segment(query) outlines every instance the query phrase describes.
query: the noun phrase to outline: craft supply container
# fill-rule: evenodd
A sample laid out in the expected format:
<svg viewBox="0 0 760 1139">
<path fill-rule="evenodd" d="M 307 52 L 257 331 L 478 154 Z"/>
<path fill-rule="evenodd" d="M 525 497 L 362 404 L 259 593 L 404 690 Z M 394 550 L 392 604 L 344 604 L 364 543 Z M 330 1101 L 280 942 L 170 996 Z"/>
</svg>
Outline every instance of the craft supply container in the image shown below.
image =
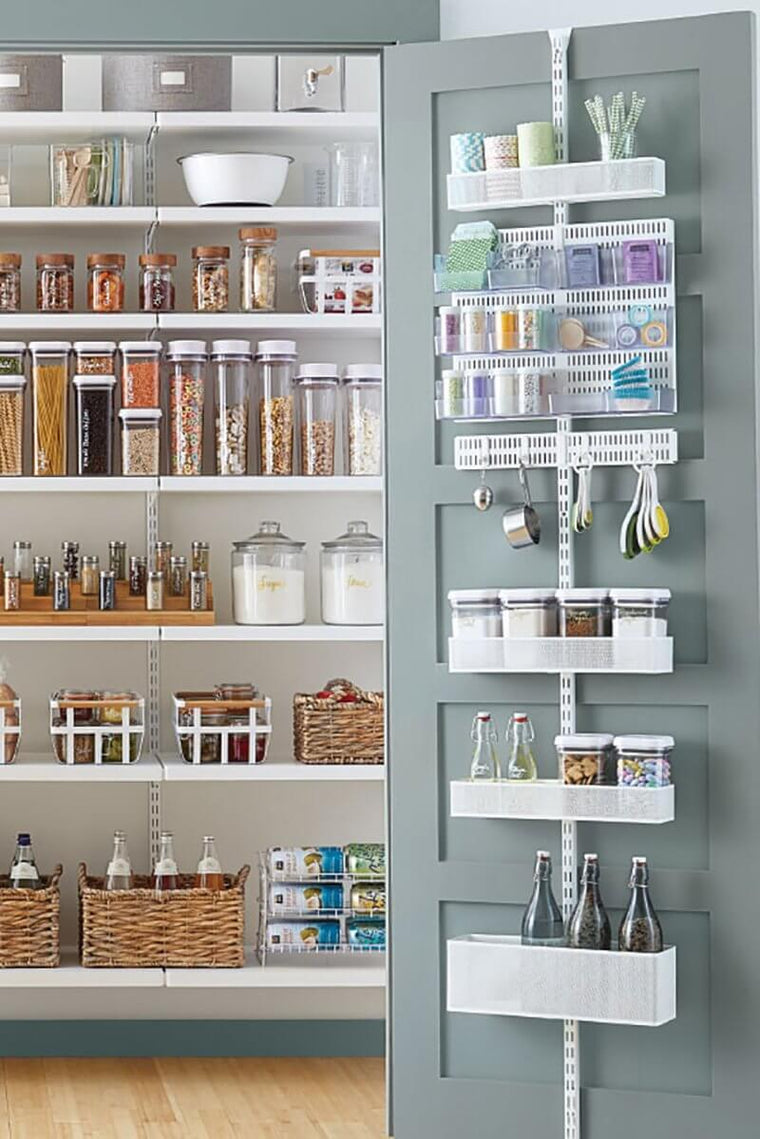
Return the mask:
<svg viewBox="0 0 760 1139">
<path fill-rule="evenodd" d="M 560 766 L 562 782 L 568 785 L 603 785 L 609 782 L 611 751 L 613 740 L 612 735 L 600 733 L 557 735 L 554 741 Z"/>
<path fill-rule="evenodd" d="M 230 249 L 226 246 L 195 246 L 192 251 L 193 262 L 192 291 L 193 308 L 197 312 L 205 312 L 218 313 L 227 311 L 229 302 L 229 265 Z"/>
<path fill-rule="evenodd" d="M 605 637 L 610 635 L 610 622 L 609 591 L 605 589 L 593 589 L 576 588 L 556 591 L 559 610 L 559 635 L 565 637 Z"/>
<path fill-rule="evenodd" d="M 672 736 L 627 735 L 615 737 L 613 743 L 617 759 L 617 782 L 619 786 L 642 788 L 655 788 L 669 786 L 672 782 L 671 762 L 670 757 L 676 742 Z"/>
<path fill-rule="evenodd" d="M 23 471 L 24 408 L 26 380 L 23 374 L 11 374 L 7 373 L 0 373 L 0 476 L 21 476 Z M 10 361 L 11 357 L 7 348 L 0 343 L 0 367 L 6 359 Z M 22 368 L 23 352 L 17 345 L 14 356 Z"/>
<path fill-rule="evenodd" d="M 502 635 L 507 638 L 552 637 L 557 635 L 557 612 L 556 591 L 552 589 L 525 588 L 501 590 L 499 595 L 502 611 Z"/>
<path fill-rule="evenodd" d="M 177 262 L 176 256 L 172 254 L 141 254 L 138 259 L 139 265 L 139 282 L 138 289 L 139 309 L 143 312 L 173 312 L 175 307 L 175 287 L 174 272 Z"/>
<path fill-rule="evenodd" d="M 215 408 L 215 463 L 217 475 L 246 475 L 248 470 L 249 426 L 249 386 L 251 357 L 250 342 L 243 340 L 216 340 L 211 345 L 211 368 L 214 388 Z"/>
<path fill-rule="evenodd" d="M 67 472 L 67 449 L 68 367 L 71 343 L 62 341 L 31 342 L 29 346 L 32 360 L 33 436 L 33 464 L 34 474 L 40 476 L 65 476 Z"/>
<path fill-rule="evenodd" d="M 126 261 L 125 255 L 118 253 L 94 253 L 87 257 L 87 301 L 89 310 L 96 313 L 115 313 L 123 311 L 125 294 L 124 272 Z"/>
<path fill-rule="evenodd" d="M 379 476 L 382 472 L 383 399 L 382 385 L 383 373 L 382 364 L 349 364 L 344 371 L 343 388 L 344 420 L 344 436 L 343 449 L 345 473 L 351 476 Z"/>
<path fill-rule="evenodd" d="M 502 591 L 495 589 L 476 589 L 452 590 L 447 594 L 451 610 L 451 636 L 456 639 L 475 639 L 501 637 L 503 629 L 502 622 L 502 606 L 500 596 Z"/>
<path fill-rule="evenodd" d="M 322 543 L 321 562 L 321 610 L 323 623 L 338 625 L 381 625 L 384 619 L 384 568 L 382 539 L 370 533 L 368 525 L 365 521 L 348 522 L 346 532 L 333 540 Z"/>
<path fill-rule="evenodd" d="M 229 111 L 231 106 L 232 58 L 228 55 L 124 54 L 104 53 L 102 60 L 102 107 L 104 111 Z"/>
<path fill-rule="evenodd" d="M 160 409 L 146 408 L 122 408 L 119 413 L 121 424 L 122 462 L 122 474 L 128 476 L 157 476 L 159 472 L 160 450 L 160 424 L 162 413 Z"/>
<path fill-rule="evenodd" d="M 259 420 L 259 467 L 261 475 L 292 475 L 294 470 L 294 378 L 297 355 L 295 342 L 287 340 L 259 341 L 256 356 L 256 380 Z"/>
<path fill-rule="evenodd" d="M 262 311 L 275 312 L 276 302 L 277 272 L 277 228 L 260 225 L 259 227 L 244 227 L 239 230 L 240 248 L 240 307 L 243 312 Z"/>
<path fill-rule="evenodd" d="M 335 364 L 307 364 L 302 366 L 295 382 L 298 399 L 298 416 L 300 440 L 300 474 L 306 476 L 332 476 L 335 470 L 335 446 L 339 373 Z"/>
<path fill-rule="evenodd" d="M 122 341 L 119 345 L 121 356 L 121 400 L 123 408 L 156 408 L 160 406 L 160 362 L 162 345 L 155 341 Z"/>
<path fill-rule="evenodd" d="M 167 346 L 166 358 L 167 362 L 169 401 L 169 473 L 174 476 L 196 476 L 202 474 L 203 458 L 203 421 L 207 356 L 205 342 L 200 340 L 171 341 Z"/>
<path fill-rule="evenodd" d="M 291 539 L 281 532 L 279 522 L 264 521 L 258 532 L 247 539 L 233 543 L 232 570 L 233 615 L 235 623 L 245 625 L 296 625 L 305 622 L 305 543 Z"/>
<path fill-rule="evenodd" d="M 14 313 L 20 311 L 21 303 L 21 268 L 22 258 L 20 253 L 0 253 L 0 313 Z"/>
<path fill-rule="evenodd" d="M 77 474 L 82 475 L 111 475 L 113 471 L 113 446 L 114 402 L 116 379 L 114 375 L 76 375 L 73 380 L 76 396 Z"/>
<path fill-rule="evenodd" d="M 73 343 L 74 357 L 74 373 L 78 376 L 108 376 L 112 377 L 116 375 L 116 356 L 117 346 L 115 342 L 105 341 L 81 341 Z"/>
<path fill-rule="evenodd" d="M 36 256 L 36 288 L 37 310 L 41 312 L 72 312 L 74 307 L 74 269 L 75 259 L 73 254 L 63 253 L 49 253 Z"/>
<path fill-rule="evenodd" d="M 618 638 L 666 637 L 668 630 L 668 613 L 671 596 L 671 590 L 664 589 L 616 589 L 609 591 L 612 610 L 612 636 Z"/>
</svg>

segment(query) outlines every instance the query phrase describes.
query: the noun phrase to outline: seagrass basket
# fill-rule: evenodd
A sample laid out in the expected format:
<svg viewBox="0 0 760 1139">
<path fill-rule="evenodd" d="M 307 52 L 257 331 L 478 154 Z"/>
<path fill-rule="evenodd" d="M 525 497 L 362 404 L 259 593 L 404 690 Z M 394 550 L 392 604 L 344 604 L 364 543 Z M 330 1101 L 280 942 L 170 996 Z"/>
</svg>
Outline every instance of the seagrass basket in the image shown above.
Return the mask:
<svg viewBox="0 0 760 1139">
<path fill-rule="evenodd" d="M 329 699 L 313 694 L 296 693 L 294 697 L 294 753 L 297 761 L 306 764 L 382 764 L 384 760 L 384 693 L 361 690 L 347 680 L 337 679 L 329 682 L 322 691 L 332 695 Z M 348 693 L 352 699 L 343 702 Z"/>
<path fill-rule="evenodd" d="M 103 878 L 89 877 L 83 862 L 78 869 L 80 912 L 80 953 L 82 965 L 88 967 L 113 967 L 238 968 L 244 964 L 244 887 L 251 868 L 246 865 L 234 876 L 225 875 L 225 889 L 217 891 L 194 888 L 194 876 L 180 875 L 180 888 L 157 895 L 148 876 L 135 876 L 135 888 L 122 891 L 105 891 Z"/>
<path fill-rule="evenodd" d="M 13 888 L 7 875 L 0 877 L 0 968 L 37 967 L 52 968 L 60 965 L 60 937 L 59 926 L 60 898 L 59 881 L 62 874 L 62 867 L 57 865 L 50 876 L 41 878 L 44 887 L 34 890 Z"/>
</svg>

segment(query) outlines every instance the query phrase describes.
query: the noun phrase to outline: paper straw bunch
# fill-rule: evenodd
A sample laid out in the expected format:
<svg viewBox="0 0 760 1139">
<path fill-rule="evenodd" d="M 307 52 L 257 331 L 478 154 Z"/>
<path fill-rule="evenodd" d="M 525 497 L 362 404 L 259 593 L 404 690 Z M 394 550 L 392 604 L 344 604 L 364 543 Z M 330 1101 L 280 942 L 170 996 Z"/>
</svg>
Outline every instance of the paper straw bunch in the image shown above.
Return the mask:
<svg viewBox="0 0 760 1139">
<path fill-rule="evenodd" d="M 585 101 L 585 106 L 594 129 L 600 137 L 608 137 L 610 141 L 609 155 L 612 160 L 620 159 L 626 156 L 626 150 L 637 126 L 647 99 L 636 92 L 632 92 L 629 110 L 626 114 L 624 93 L 620 91 L 612 97 L 609 108 L 605 108 L 603 97 L 598 94 L 593 98 Z"/>
</svg>

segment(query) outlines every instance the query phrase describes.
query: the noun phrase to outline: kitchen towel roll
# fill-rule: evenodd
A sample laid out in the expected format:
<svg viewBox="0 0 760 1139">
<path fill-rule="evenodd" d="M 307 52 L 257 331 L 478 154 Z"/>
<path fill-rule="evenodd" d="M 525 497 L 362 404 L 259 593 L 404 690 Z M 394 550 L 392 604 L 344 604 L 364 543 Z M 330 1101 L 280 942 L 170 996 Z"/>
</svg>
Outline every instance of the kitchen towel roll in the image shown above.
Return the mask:
<svg viewBox="0 0 760 1139">
<path fill-rule="evenodd" d="M 554 130 L 553 124 L 549 122 L 528 122 L 517 125 L 519 165 L 525 167 L 552 165 L 556 162 Z"/>
</svg>

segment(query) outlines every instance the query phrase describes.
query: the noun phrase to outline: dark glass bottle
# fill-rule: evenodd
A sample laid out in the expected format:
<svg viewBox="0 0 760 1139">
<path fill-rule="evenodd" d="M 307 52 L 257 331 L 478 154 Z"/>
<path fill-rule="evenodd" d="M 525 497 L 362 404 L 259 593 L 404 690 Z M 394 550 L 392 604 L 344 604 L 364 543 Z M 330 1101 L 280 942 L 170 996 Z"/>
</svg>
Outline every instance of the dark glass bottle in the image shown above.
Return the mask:
<svg viewBox="0 0 760 1139">
<path fill-rule="evenodd" d="M 628 908 L 621 922 L 618 933 L 619 951 L 626 952 L 655 953 L 663 949 L 663 937 L 660 923 L 649 896 L 649 874 L 646 857 L 633 857 L 629 885 L 632 892 Z"/>
<path fill-rule="evenodd" d="M 562 915 L 553 894 L 551 884 L 551 855 L 545 851 L 538 851 L 536 855 L 533 892 L 523 916 L 521 931 L 522 945 L 564 946 L 565 941 Z"/>
<path fill-rule="evenodd" d="M 599 863 L 597 854 L 585 854 L 584 858 L 579 897 L 575 908 L 568 922 L 566 943 L 569 948 L 609 950 L 611 946 L 611 930 L 609 918 L 602 900 L 599 887 Z"/>
</svg>

